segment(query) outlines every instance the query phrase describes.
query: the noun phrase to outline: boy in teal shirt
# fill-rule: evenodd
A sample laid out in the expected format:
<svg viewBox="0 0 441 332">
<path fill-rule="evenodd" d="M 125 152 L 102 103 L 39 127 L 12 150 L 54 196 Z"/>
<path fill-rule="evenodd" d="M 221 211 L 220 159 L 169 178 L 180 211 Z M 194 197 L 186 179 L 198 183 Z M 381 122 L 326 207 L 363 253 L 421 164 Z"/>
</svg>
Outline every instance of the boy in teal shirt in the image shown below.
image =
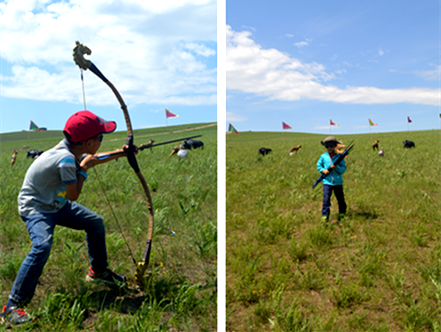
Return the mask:
<svg viewBox="0 0 441 332">
<path fill-rule="evenodd" d="M 342 175 L 346 170 L 347 167 L 344 159 L 340 161 L 337 165 L 334 164 L 335 160 L 341 155 L 335 151 L 337 144 L 342 144 L 341 142 L 337 141 L 335 137 L 329 136 L 320 143 L 326 147 L 327 152 L 321 155 L 317 163 L 317 169 L 326 176 L 323 180 L 323 194 L 322 217 L 322 222 L 327 222 L 329 219 L 332 193 L 333 191 L 338 201 L 339 211 L 339 219 L 344 217 L 346 213 L 347 207 L 344 196 L 343 187 L 343 180 Z"/>
</svg>

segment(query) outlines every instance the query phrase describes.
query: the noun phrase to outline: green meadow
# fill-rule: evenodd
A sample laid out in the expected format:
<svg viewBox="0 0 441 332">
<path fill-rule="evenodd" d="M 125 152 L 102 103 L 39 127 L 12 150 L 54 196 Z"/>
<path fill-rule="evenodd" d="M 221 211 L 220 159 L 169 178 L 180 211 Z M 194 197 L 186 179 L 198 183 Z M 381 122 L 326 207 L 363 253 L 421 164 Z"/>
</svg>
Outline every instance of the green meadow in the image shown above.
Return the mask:
<svg viewBox="0 0 441 332">
<path fill-rule="evenodd" d="M 322 197 L 322 183 L 313 190 L 312 185 L 320 175 L 316 168 L 318 157 L 326 151 L 320 143 L 327 135 L 282 132 L 244 132 L 226 135 L 226 193 L 227 240 L 226 245 L 227 269 L 226 286 L 226 303 L 227 331 L 441 331 L 441 256 L 440 169 L 441 155 L 439 131 L 413 131 L 406 132 L 348 135 L 334 135 L 348 145 L 353 139 L 355 146 L 348 158 L 344 181 L 344 189 L 348 210 L 347 216 L 339 222 L 337 201 L 333 195 L 330 223 L 326 226 L 320 224 Z M 372 145 L 377 138 L 386 154 L 380 158 Z M 404 150 L 402 140 L 413 140 L 417 148 Z M 271 148 L 272 153 L 264 157 L 257 154 L 260 147 Z M 297 155 L 289 156 L 290 148 L 298 144 L 303 145 Z"/>
<path fill-rule="evenodd" d="M 188 158 L 180 161 L 176 155 L 168 157 L 172 150 L 179 142 L 147 149 L 139 153 L 137 157 L 141 170 L 149 185 L 153 200 L 155 216 L 153 243 L 146 286 L 141 289 L 133 283 L 135 268 L 129 250 L 138 262 L 143 251 L 148 229 L 148 212 L 144 194 L 133 171 L 124 158 L 97 166 L 89 171 L 89 175 L 78 202 L 88 207 L 102 216 L 105 224 L 109 266 L 113 271 L 129 276 L 131 282 L 128 288 L 112 288 L 84 282 L 88 267 L 88 258 L 84 232 L 61 227 L 56 227 L 51 255 L 38 284 L 37 291 L 27 310 L 37 317 L 35 321 L 22 327 L 14 327 L 16 331 L 215 331 L 217 323 L 217 124 L 201 123 L 179 126 L 171 126 L 153 129 L 138 130 L 134 132 L 135 144 L 139 145 L 153 139 L 158 143 L 201 134 L 205 148 L 190 151 Z M 1 169 L 0 208 L 0 303 L 5 304 L 21 263 L 31 248 L 31 243 L 25 225 L 20 219 L 17 209 L 17 197 L 27 170 L 34 160 L 25 158 L 27 149 L 20 150 L 14 167 L 10 166 L 13 149 L 19 150 L 24 146 L 39 150 L 47 150 L 56 145 L 63 137 L 61 132 L 43 132 L 0 134 L 0 165 Z M 125 142 L 126 132 L 117 132 L 105 136 L 99 152 L 110 151 L 122 147 Z M 0 331 L 6 330 L 7 326 L 2 324 Z M 115 213 L 117 221 L 113 217 L 111 207 Z"/>
</svg>

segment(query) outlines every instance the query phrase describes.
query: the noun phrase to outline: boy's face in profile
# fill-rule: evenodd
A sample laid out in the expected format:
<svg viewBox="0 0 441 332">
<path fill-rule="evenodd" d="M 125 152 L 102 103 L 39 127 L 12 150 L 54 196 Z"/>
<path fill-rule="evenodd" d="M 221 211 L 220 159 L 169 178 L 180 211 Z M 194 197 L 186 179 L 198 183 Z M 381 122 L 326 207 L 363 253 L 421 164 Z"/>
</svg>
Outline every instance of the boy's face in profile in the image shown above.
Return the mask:
<svg viewBox="0 0 441 332">
<path fill-rule="evenodd" d="M 103 139 L 103 135 L 101 134 L 97 136 L 87 140 L 85 143 L 85 147 L 87 151 L 88 154 L 92 154 L 92 155 L 96 153 L 100 147 Z"/>
</svg>

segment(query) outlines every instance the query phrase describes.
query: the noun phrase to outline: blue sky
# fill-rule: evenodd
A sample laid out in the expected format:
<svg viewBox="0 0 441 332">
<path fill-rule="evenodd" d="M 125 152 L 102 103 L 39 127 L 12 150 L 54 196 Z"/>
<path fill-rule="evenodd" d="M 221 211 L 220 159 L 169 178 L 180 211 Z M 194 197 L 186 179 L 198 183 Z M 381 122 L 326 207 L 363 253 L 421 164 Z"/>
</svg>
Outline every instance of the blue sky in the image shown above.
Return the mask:
<svg viewBox="0 0 441 332">
<path fill-rule="evenodd" d="M 168 125 L 174 125 L 199 122 L 213 122 L 217 120 L 216 92 L 217 64 L 216 47 L 217 29 L 216 25 L 217 5 L 215 0 L 168 0 L 158 1 L 126 0 L 93 1 L 85 0 L 65 1 L 31 0 L 13 1 L 0 1 L 0 133 L 28 130 L 31 119 L 39 126 L 54 130 L 62 130 L 68 117 L 74 113 L 84 109 L 80 73 L 72 58 L 72 50 L 77 40 L 92 49 L 92 55 L 88 57 L 118 89 L 127 105 L 134 129 L 166 126 L 165 108 L 178 115 L 178 118 L 168 119 Z M 117 100 L 110 89 L 91 72 L 85 72 L 86 108 L 104 118 L 117 121 L 117 130 L 126 131 L 125 121 Z"/>
<path fill-rule="evenodd" d="M 421 2 L 409 1 L 297 1 L 283 0 L 270 2 L 261 0 L 254 1 L 236 0 L 227 2 L 227 40 L 226 59 L 227 81 L 227 125 L 230 121 L 238 131 L 282 131 L 282 120 L 298 132 L 330 133 L 330 119 L 340 125 L 331 127 L 333 134 L 403 131 L 408 129 L 407 116 L 412 120 L 408 130 L 440 129 L 440 6 L 439 1 L 430 0 Z M 379 126 L 369 126 L 369 118 Z"/>
</svg>

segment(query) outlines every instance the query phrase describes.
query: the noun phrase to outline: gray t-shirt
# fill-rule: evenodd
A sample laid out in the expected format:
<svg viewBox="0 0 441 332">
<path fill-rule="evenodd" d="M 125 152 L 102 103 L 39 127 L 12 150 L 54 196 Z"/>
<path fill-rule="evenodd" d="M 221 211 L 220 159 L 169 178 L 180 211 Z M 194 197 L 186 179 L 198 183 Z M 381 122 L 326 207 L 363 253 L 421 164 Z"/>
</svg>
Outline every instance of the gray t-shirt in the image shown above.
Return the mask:
<svg viewBox="0 0 441 332">
<path fill-rule="evenodd" d="M 26 216 L 36 213 L 54 213 L 63 207 L 68 200 L 65 184 L 72 184 L 77 182 L 77 176 L 76 172 L 77 168 L 74 155 L 70 150 L 66 140 L 63 140 L 53 148 L 45 152 L 32 163 L 27 172 L 21 189 L 18 198 L 18 207 L 20 216 Z"/>
</svg>

